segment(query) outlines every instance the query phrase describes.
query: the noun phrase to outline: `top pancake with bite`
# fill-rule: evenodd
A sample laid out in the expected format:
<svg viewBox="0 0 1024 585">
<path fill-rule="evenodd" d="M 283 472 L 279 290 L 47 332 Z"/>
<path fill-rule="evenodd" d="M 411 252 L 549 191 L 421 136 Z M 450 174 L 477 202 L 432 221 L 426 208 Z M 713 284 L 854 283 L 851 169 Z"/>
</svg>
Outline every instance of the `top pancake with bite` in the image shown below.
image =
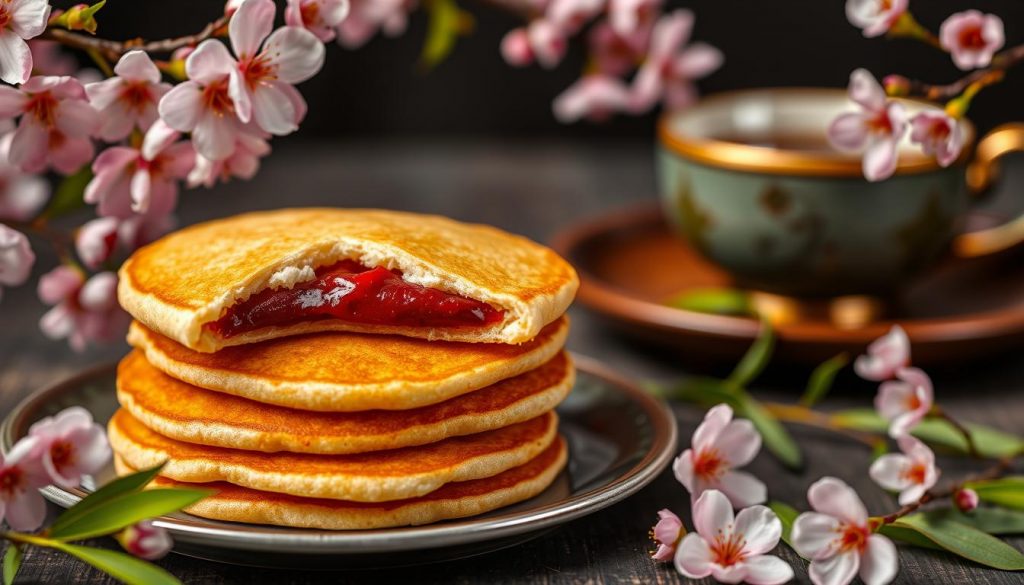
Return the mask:
<svg viewBox="0 0 1024 585">
<path fill-rule="evenodd" d="M 519 344 L 529 340 L 565 312 L 579 285 L 572 266 L 546 247 L 489 226 L 462 223 L 442 217 L 384 210 L 309 208 L 249 213 L 185 228 L 138 250 L 121 268 L 118 296 L 123 307 L 142 324 L 192 349 L 203 352 L 290 335 L 320 331 L 348 331 L 395 334 L 437 340 Z"/>
</svg>

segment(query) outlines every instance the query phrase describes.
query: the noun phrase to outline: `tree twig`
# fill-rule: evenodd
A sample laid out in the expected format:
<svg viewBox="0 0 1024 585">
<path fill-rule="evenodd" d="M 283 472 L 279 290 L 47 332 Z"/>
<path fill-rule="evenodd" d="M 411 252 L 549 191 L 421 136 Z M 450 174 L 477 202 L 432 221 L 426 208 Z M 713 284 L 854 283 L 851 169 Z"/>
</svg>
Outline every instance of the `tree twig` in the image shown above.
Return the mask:
<svg viewBox="0 0 1024 585">
<path fill-rule="evenodd" d="M 881 524 L 890 524 L 901 518 L 910 514 L 929 502 L 954 496 L 967 483 L 999 478 L 1012 466 L 1012 458 L 1001 458 L 997 464 L 984 471 L 952 484 L 945 489 L 928 491 L 917 501 L 903 506 L 891 514 L 881 517 Z"/>
<path fill-rule="evenodd" d="M 93 51 L 103 56 L 109 60 L 115 62 L 124 54 L 132 50 L 139 50 L 149 53 L 170 53 L 180 48 L 194 45 L 215 35 L 226 26 L 229 20 L 229 15 L 223 15 L 193 34 L 148 42 L 138 38 L 124 41 L 115 41 L 57 28 L 48 28 L 44 33 L 41 38 L 55 41 L 70 47 L 88 52 Z"/>
<path fill-rule="evenodd" d="M 1001 77 L 1001 73 L 1019 64 L 1024 62 L 1024 43 L 1003 51 L 993 57 L 991 65 L 987 68 L 977 70 L 950 84 L 930 84 L 917 80 L 910 80 L 909 95 L 918 96 L 934 101 L 944 101 L 958 96 L 973 84 L 994 78 Z"/>
</svg>

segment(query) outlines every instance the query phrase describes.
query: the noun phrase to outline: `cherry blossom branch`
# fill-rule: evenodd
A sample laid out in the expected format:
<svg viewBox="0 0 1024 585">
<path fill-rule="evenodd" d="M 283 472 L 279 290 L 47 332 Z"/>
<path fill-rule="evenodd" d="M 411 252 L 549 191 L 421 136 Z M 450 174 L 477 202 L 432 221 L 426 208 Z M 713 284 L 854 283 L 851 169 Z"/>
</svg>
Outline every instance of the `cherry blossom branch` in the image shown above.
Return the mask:
<svg viewBox="0 0 1024 585">
<path fill-rule="evenodd" d="M 974 439 L 972 434 L 968 428 L 957 420 L 938 405 L 933 405 L 930 415 L 943 420 L 947 422 L 963 436 L 967 446 L 969 454 L 976 459 L 986 459 L 980 452 Z"/>
<path fill-rule="evenodd" d="M 1012 464 L 1012 458 L 1006 457 L 999 460 L 997 464 L 982 472 L 968 477 L 941 490 L 929 490 L 919 500 L 903 506 L 897 510 L 879 519 L 880 524 L 889 524 L 914 512 L 929 502 L 952 497 L 968 483 L 999 478 L 1009 470 Z"/>
<path fill-rule="evenodd" d="M 906 95 L 923 97 L 933 101 L 941 101 L 954 98 L 960 95 L 971 86 L 979 83 L 987 85 L 996 80 L 1000 80 L 1005 72 L 1024 61 L 1024 43 L 1001 52 L 994 57 L 990 66 L 984 69 L 977 70 L 950 84 L 930 84 L 917 80 L 907 79 L 909 85 L 906 89 Z"/>
<path fill-rule="evenodd" d="M 146 42 L 138 38 L 125 41 L 116 41 L 99 38 L 58 28 L 48 28 L 40 38 L 56 41 L 69 47 L 99 54 L 112 61 L 116 61 L 122 55 L 132 50 L 139 50 L 149 53 L 170 53 L 180 48 L 195 45 L 215 35 L 227 25 L 230 16 L 226 14 L 209 23 L 196 33 L 178 37 Z"/>
</svg>

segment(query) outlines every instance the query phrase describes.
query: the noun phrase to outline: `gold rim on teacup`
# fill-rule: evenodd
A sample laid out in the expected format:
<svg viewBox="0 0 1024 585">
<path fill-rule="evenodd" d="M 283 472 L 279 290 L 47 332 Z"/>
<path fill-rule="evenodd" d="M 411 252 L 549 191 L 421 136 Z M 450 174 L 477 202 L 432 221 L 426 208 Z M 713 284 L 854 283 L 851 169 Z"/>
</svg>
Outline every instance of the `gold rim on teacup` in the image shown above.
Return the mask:
<svg viewBox="0 0 1024 585">
<path fill-rule="evenodd" d="M 768 174 L 811 176 L 839 176 L 862 177 L 862 160 L 858 154 L 835 151 L 805 151 L 748 144 L 710 137 L 684 135 L 672 128 L 673 121 L 686 116 L 699 115 L 713 106 L 742 98 L 771 97 L 814 96 L 846 99 L 846 90 L 816 88 L 773 88 L 722 92 L 706 98 L 690 109 L 679 112 L 669 112 L 662 115 L 658 123 L 658 138 L 664 147 L 678 155 L 698 163 L 735 170 Z M 902 149 L 895 175 L 919 174 L 941 168 L 935 158 L 918 151 Z M 967 133 L 963 150 L 955 164 L 964 164 L 969 160 L 976 136 L 975 128 L 969 120 L 963 121 Z M 939 108 L 937 104 L 922 100 L 898 98 L 911 109 L 918 110 L 926 107 Z M 834 114 L 854 110 L 850 105 Z M 821 128 L 823 135 L 827 128 Z"/>
</svg>

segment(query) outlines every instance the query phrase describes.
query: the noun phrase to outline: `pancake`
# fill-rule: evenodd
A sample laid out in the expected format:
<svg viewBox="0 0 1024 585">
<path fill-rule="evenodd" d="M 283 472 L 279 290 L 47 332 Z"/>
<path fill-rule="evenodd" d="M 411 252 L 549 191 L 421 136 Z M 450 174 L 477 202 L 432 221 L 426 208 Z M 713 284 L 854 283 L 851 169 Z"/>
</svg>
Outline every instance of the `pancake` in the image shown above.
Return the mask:
<svg viewBox="0 0 1024 585">
<path fill-rule="evenodd" d="M 122 360 L 118 368 L 117 385 L 119 403 L 146 426 L 167 437 L 191 443 L 268 452 L 282 451 L 324 454 L 341 454 L 383 450 L 426 444 L 452 437 L 488 431 L 531 419 L 552 409 L 568 395 L 575 378 L 573 366 L 564 352 L 534 370 L 438 404 L 402 411 L 377 410 L 345 413 L 312 412 L 265 404 L 217 392 L 205 390 L 169 377 L 150 365 L 138 349 Z"/>
<path fill-rule="evenodd" d="M 120 269 L 119 301 L 138 321 L 192 349 L 205 352 L 284 336 L 319 331 L 352 331 L 396 334 L 435 340 L 520 344 L 529 340 L 566 311 L 578 287 L 578 278 L 570 265 L 551 250 L 529 240 L 488 226 L 463 223 L 437 216 L 381 210 L 314 208 L 249 213 L 192 226 L 167 236 L 135 252 Z M 468 326 L 461 323 L 420 323 L 385 319 L 379 322 L 355 322 L 341 318 L 304 318 L 265 325 L 229 336 L 208 326 L 224 317 L 230 308 L 265 290 L 294 288 L 297 284 L 316 280 L 318 270 L 349 259 L 366 268 L 381 267 L 398 273 L 402 281 L 474 301 L 498 312 L 497 320 Z"/>
<path fill-rule="evenodd" d="M 405 337 L 346 333 L 326 333 L 277 339 L 257 344 L 226 348 L 214 354 L 195 352 L 134 322 L 129 330 L 128 343 L 142 350 L 151 364 L 171 376 L 199 387 L 228 393 L 265 403 L 316 411 L 404 410 L 437 403 L 529 371 L 550 360 L 562 350 L 568 331 L 568 321 L 562 317 L 529 342 L 521 345 L 455 343 L 438 343 Z"/>
<path fill-rule="evenodd" d="M 129 466 L 140 469 L 167 462 L 161 474 L 175 480 L 200 483 L 222 481 L 259 490 L 311 497 L 369 502 L 387 501 L 422 496 L 448 483 L 489 477 L 525 463 L 549 446 L 557 434 L 557 416 L 552 412 L 504 428 L 415 447 L 350 455 L 319 455 L 288 453 L 263 453 L 190 444 L 158 435 L 121 408 L 112 418 L 108 426 L 108 435 L 112 448 Z"/>
<path fill-rule="evenodd" d="M 184 510 L 194 515 L 217 520 L 332 530 L 368 529 L 427 524 L 442 520 L 476 515 L 526 500 L 539 494 L 551 484 L 565 465 L 567 454 L 564 438 L 558 437 L 550 446 L 529 462 L 491 477 L 447 484 L 429 494 L 417 498 L 377 503 L 363 503 L 335 500 L 307 498 L 254 490 L 223 482 L 197 484 L 181 482 L 158 476 L 151 485 L 155 487 L 182 487 L 210 489 L 216 492 Z M 115 456 L 115 465 L 121 475 L 135 472 L 121 458 Z"/>
</svg>

